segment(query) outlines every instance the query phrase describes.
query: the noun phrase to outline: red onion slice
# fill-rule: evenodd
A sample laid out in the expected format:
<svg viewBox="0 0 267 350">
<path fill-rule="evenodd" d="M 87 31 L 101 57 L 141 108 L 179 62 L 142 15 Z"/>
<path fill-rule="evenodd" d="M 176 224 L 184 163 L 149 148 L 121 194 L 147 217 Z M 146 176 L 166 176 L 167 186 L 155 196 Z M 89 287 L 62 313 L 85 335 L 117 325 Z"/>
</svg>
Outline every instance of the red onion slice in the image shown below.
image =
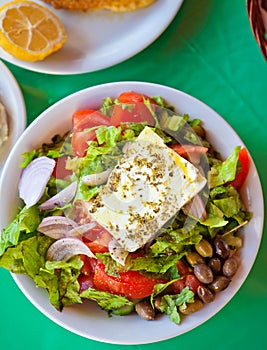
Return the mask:
<svg viewBox="0 0 267 350">
<path fill-rule="evenodd" d="M 78 225 L 75 221 L 63 216 L 51 216 L 49 217 L 44 218 L 38 227 L 38 231 L 46 235 L 55 239 L 59 239 L 65 237 L 68 233 L 69 232 L 79 226 Z"/>
<path fill-rule="evenodd" d="M 43 155 L 42 157 L 34 159 L 27 167 L 23 169 L 20 180 L 19 185 L 19 194 L 20 198 L 24 200 L 25 203 L 28 208 L 36 204 L 40 199 L 44 193 L 47 184 L 50 178 L 52 173 L 55 166 L 55 160 L 47 157 Z"/>
<path fill-rule="evenodd" d="M 52 197 L 43 203 L 38 207 L 41 210 L 47 210 L 52 209 L 57 206 L 61 207 L 68 203 L 74 198 L 77 188 L 77 181 L 75 181 L 62 190 Z"/>
<path fill-rule="evenodd" d="M 63 238 L 54 242 L 49 248 L 46 255 L 47 260 L 52 261 L 67 261 L 72 257 L 76 255 L 81 255 L 79 254 L 85 255 L 89 257 L 95 257 L 91 250 L 89 249 L 87 245 L 80 240 L 76 238 Z"/>
<path fill-rule="evenodd" d="M 82 177 L 82 182 L 85 184 L 89 186 L 95 186 L 103 184 L 106 182 L 107 182 L 109 176 L 112 170 L 113 169 L 108 169 L 100 173 L 86 175 Z"/>
<path fill-rule="evenodd" d="M 90 232 L 90 230 L 96 226 L 96 224 L 95 222 L 91 222 L 89 223 L 88 223 L 75 227 L 68 232 L 67 235 L 70 236 L 82 236 L 86 233 Z"/>
</svg>

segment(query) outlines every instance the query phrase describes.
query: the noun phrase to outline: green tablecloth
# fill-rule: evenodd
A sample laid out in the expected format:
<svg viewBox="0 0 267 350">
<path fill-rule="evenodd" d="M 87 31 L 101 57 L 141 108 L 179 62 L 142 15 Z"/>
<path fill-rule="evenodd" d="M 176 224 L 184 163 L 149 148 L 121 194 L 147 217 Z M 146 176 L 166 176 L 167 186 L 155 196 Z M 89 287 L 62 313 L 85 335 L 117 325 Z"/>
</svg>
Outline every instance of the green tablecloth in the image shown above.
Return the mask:
<svg viewBox="0 0 267 350">
<path fill-rule="evenodd" d="M 267 117 L 266 113 L 267 79 L 267 66 L 252 35 L 245 7 L 245 0 L 185 0 L 181 9 L 174 20 L 163 34 L 150 46 L 134 57 L 124 62 L 101 71 L 85 74 L 69 76 L 53 76 L 32 72 L 7 64 L 20 85 L 25 99 L 29 124 L 45 109 L 66 95 L 87 87 L 106 82 L 132 80 L 153 82 L 176 88 L 192 95 L 209 105 L 228 121 L 238 133 L 248 147 L 258 169 L 264 193 L 267 189 Z M 158 343 L 128 347 L 142 349 L 206 349 L 207 347 L 216 349 L 267 349 L 266 315 L 267 311 L 267 241 L 265 228 L 258 256 L 250 274 L 235 297 L 219 313 L 199 327 L 181 336 Z M 38 311 L 24 296 L 15 284 L 9 273 L 0 269 L 0 349 L 18 349 L 78 349 L 93 348 L 97 350 L 106 349 L 121 349 L 122 345 L 110 345 L 86 339 L 75 335 L 55 324 Z"/>
</svg>

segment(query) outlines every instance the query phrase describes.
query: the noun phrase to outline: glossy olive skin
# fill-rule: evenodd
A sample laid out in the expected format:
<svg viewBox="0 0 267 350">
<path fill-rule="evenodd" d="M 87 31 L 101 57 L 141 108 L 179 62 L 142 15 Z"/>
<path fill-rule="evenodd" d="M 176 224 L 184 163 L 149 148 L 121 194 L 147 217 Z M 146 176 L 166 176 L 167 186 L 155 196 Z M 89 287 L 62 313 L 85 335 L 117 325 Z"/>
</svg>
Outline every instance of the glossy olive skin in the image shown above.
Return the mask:
<svg viewBox="0 0 267 350">
<path fill-rule="evenodd" d="M 197 290 L 197 292 L 198 296 L 203 303 L 208 303 L 212 302 L 215 298 L 215 296 L 209 288 L 205 286 L 201 285 L 200 285 Z"/>
<path fill-rule="evenodd" d="M 199 263 L 205 263 L 205 259 L 196 252 L 191 252 L 187 254 L 186 257 L 187 262 L 193 267 L 195 267 L 193 266 Z"/>
<path fill-rule="evenodd" d="M 231 281 L 238 268 L 238 259 L 235 250 L 230 248 L 226 242 L 221 238 L 216 238 L 210 241 L 203 239 L 193 247 L 192 251 L 188 252 L 185 257 L 187 268 L 193 273 L 200 283 L 195 291 L 194 302 L 183 304 L 178 307 L 179 312 L 184 315 L 188 315 L 196 312 L 202 308 L 206 304 L 213 302 L 216 297 L 216 294 L 222 291 L 228 287 Z M 135 306 L 135 310 L 139 316 L 146 320 L 153 320 L 159 310 L 161 313 L 161 300 L 162 296 L 159 295 L 154 298 L 154 310 L 148 300 L 139 301 Z M 166 289 L 163 294 L 173 293 L 171 291 Z"/>
<path fill-rule="evenodd" d="M 205 258 L 208 257 L 212 257 L 213 255 L 213 248 L 211 244 L 205 239 L 202 239 L 199 243 L 195 245 L 195 248 L 199 255 Z"/>
<path fill-rule="evenodd" d="M 236 272 L 238 268 L 238 262 L 236 258 L 235 257 L 231 257 L 226 260 L 225 261 L 223 265 L 222 271 L 224 276 L 229 277 L 229 278 L 233 276 Z"/>
<path fill-rule="evenodd" d="M 217 239 L 216 241 L 215 239 L 214 245 L 215 249 L 215 253 L 219 258 L 223 259 L 227 259 L 229 257 L 230 253 L 230 248 L 226 242 L 222 239 Z"/>
<path fill-rule="evenodd" d="M 215 293 L 221 292 L 223 290 L 227 288 L 231 281 L 228 277 L 221 275 L 220 276 L 216 276 L 216 277 L 210 285 L 209 283 L 209 289 L 213 291 Z"/>
<path fill-rule="evenodd" d="M 222 266 L 221 260 L 217 257 L 214 257 L 209 260 L 208 266 L 212 269 L 213 273 L 217 275 L 220 274 Z"/>
<path fill-rule="evenodd" d="M 182 314 L 186 315 L 191 314 L 198 311 L 199 310 L 203 307 L 203 302 L 200 300 L 199 299 L 195 299 L 193 303 L 187 303 L 185 308 L 184 305 L 181 305 L 179 306 L 179 310 Z"/>
<path fill-rule="evenodd" d="M 147 301 L 139 301 L 135 306 L 135 310 L 138 315 L 142 318 L 146 320 L 154 320 L 155 316 L 155 311 L 152 307 L 150 303 Z"/>
<path fill-rule="evenodd" d="M 208 284 L 212 282 L 214 277 L 211 268 L 209 267 L 205 264 L 201 263 L 202 264 L 196 264 L 194 267 L 194 273 L 198 280 L 203 283 Z"/>
<path fill-rule="evenodd" d="M 200 300 L 204 304 L 214 301 L 216 294 L 222 291 L 228 287 L 231 281 L 231 279 L 237 271 L 238 267 L 238 260 L 235 254 L 235 250 L 232 250 L 226 242 L 221 238 L 214 238 L 216 239 L 210 242 L 204 239 L 202 239 L 198 245 L 195 245 L 194 250 L 186 255 L 186 260 L 193 269 L 194 274 L 201 283 L 202 284 L 198 286 L 196 294 L 197 300 Z M 186 311 L 182 313 L 189 312 L 190 311 Z"/>
</svg>

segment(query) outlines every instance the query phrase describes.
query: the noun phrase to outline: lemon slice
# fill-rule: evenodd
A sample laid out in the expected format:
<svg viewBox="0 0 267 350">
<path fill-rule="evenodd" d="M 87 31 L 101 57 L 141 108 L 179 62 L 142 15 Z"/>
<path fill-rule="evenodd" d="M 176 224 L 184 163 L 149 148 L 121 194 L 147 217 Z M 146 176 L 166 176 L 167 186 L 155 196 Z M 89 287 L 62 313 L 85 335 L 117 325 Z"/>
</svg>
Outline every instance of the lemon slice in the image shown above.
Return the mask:
<svg viewBox="0 0 267 350">
<path fill-rule="evenodd" d="M 58 17 L 47 8 L 31 1 L 15 0 L 16 1 L 9 2 L 0 7 L 0 46 L 11 55 L 21 60 L 32 61 L 42 60 L 49 55 L 61 48 L 65 42 L 67 38 L 64 28 Z"/>
<path fill-rule="evenodd" d="M 50 3 L 55 9 L 64 8 L 70 10 L 98 10 L 105 9 L 110 10 L 114 12 L 121 12 L 134 11 L 144 7 L 147 7 L 157 0 L 88 0 L 83 0 L 85 1 L 77 0 L 41 0 L 45 2 Z"/>
</svg>

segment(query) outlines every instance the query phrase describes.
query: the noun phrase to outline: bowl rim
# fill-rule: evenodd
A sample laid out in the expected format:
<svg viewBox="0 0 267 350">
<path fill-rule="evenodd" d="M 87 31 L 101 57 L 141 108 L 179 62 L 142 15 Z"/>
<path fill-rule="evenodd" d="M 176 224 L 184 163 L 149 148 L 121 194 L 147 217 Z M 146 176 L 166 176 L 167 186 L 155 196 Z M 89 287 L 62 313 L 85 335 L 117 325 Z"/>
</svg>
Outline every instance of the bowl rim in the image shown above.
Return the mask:
<svg viewBox="0 0 267 350">
<path fill-rule="evenodd" d="M 84 334 L 84 332 L 75 330 L 74 328 L 67 325 L 61 320 L 53 318 L 47 310 L 29 295 L 27 289 L 22 281 L 21 276 L 12 274 L 12 276 L 18 286 L 31 303 L 51 320 L 60 325 L 64 328 L 74 333 L 84 337 L 106 343 L 128 345 L 133 345 L 151 343 L 157 342 L 178 336 L 195 328 L 210 319 L 230 301 L 238 291 L 250 272 L 257 256 L 261 241 L 264 217 L 264 208 L 262 188 L 257 170 L 254 162 L 251 156 L 250 156 L 254 174 L 254 180 L 261 191 L 257 195 L 257 199 L 261 212 L 258 222 L 260 230 L 257 243 L 254 248 L 254 254 L 249 267 L 242 276 L 241 280 L 235 280 L 235 286 L 230 298 L 221 298 L 219 306 L 212 309 L 204 320 L 198 320 L 186 329 L 175 334 L 165 336 L 163 335 L 148 339 L 123 341 L 104 337 Z M 117 89 L 122 91 L 126 88 L 129 90 L 134 88 L 144 92 L 151 89 L 154 91 L 160 90 L 169 93 L 178 94 L 183 98 L 188 99 L 197 105 L 202 107 L 217 117 L 230 131 L 239 142 L 244 146 L 244 143 L 229 123 L 210 107 L 196 98 L 180 90 L 164 85 L 146 82 L 134 81 L 124 81 L 122 82 L 111 82 L 89 87 L 73 93 L 65 97 L 49 107 L 36 118 L 28 127 L 19 138 L 11 152 L 6 162 L 3 171 L 3 175 L 7 173 L 12 161 L 12 158 L 16 156 L 18 146 L 22 143 L 23 139 L 35 129 L 40 122 L 48 115 L 60 106 L 71 99 L 75 99 L 80 96 L 86 95 L 92 93 L 96 95 L 101 91 L 112 88 L 114 95 L 117 95 Z M 4 181 L 0 179 L 0 196 Z M 168 99 L 163 96 L 163 98 Z"/>
<path fill-rule="evenodd" d="M 11 128 L 9 138 L 3 146 L 3 154 L 1 154 L 0 163 L 0 177 L 1 175 L 4 164 L 8 157 L 10 151 L 15 144 L 19 137 L 25 129 L 27 121 L 26 118 L 26 108 L 23 95 L 19 85 L 17 81 L 12 73 L 0 58 L 0 66 L 1 80 L 5 81 L 3 88 L 8 90 L 8 92 L 0 95 L 1 99 L 0 100 L 6 109 L 10 120 Z M 5 96 L 9 95 L 8 104 L 5 100 Z M 14 109 L 16 113 L 14 115 L 10 109 Z M 1 91 L 1 85 L 0 88 Z"/>
</svg>

